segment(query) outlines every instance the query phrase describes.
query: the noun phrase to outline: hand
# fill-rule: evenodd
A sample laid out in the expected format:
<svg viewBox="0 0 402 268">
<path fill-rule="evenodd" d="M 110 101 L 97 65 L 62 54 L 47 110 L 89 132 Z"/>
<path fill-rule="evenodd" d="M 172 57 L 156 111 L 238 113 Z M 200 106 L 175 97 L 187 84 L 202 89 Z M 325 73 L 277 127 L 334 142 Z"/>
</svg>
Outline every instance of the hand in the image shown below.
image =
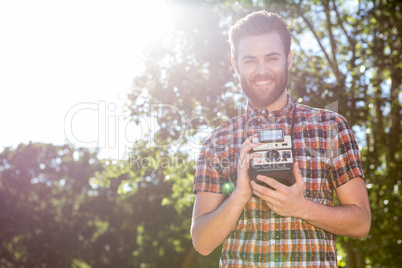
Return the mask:
<svg viewBox="0 0 402 268">
<path fill-rule="evenodd" d="M 277 190 L 274 190 L 269 188 L 258 184 L 253 181 L 250 183 L 253 189 L 253 193 L 265 201 L 267 205 L 271 210 L 280 215 L 287 217 L 287 216 L 298 217 L 305 205 L 304 190 L 304 183 L 297 161 L 293 165 L 293 173 L 295 177 L 295 183 L 291 186 L 287 186 L 279 182 L 272 178 L 266 176 L 260 175 L 257 176 L 257 179 L 269 185 Z"/>
<path fill-rule="evenodd" d="M 261 142 L 253 143 L 253 138 L 256 138 L 258 134 L 254 134 L 256 135 L 251 136 L 242 144 L 240 154 L 240 158 L 238 162 L 237 181 L 237 186 L 235 192 L 246 199 L 249 200 L 253 194 L 253 190 L 250 184 L 250 179 L 248 173 L 250 166 L 250 160 L 256 157 L 260 157 L 263 155 L 255 152 L 249 153 L 252 149 L 261 145 Z"/>
</svg>

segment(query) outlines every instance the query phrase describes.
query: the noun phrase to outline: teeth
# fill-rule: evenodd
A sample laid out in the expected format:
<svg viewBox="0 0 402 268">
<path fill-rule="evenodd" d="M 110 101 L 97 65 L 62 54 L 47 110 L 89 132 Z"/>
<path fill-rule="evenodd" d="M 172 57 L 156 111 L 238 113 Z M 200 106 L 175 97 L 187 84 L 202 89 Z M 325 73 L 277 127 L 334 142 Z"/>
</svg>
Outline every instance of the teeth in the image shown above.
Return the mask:
<svg viewBox="0 0 402 268">
<path fill-rule="evenodd" d="M 271 83 L 271 80 L 267 81 L 257 81 L 256 84 L 259 85 L 266 85 Z"/>
</svg>

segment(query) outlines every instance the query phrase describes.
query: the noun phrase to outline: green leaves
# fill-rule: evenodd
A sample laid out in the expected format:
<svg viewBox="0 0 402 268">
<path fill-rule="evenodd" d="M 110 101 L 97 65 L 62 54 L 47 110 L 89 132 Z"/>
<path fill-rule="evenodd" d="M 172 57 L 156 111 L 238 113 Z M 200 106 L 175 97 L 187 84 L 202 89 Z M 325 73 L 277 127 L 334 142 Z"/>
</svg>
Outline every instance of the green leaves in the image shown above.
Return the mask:
<svg viewBox="0 0 402 268">
<path fill-rule="evenodd" d="M 242 113 L 247 103 L 242 93 L 230 61 L 230 51 L 226 41 L 228 27 L 236 20 L 255 10 L 265 9 L 279 13 L 285 17 L 292 32 L 294 61 L 290 72 L 288 88 L 294 99 L 310 106 L 335 109 L 347 119 L 357 132 L 372 211 L 372 229 L 364 241 L 339 238 L 339 245 L 347 258 L 339 261 L 349 267 L 361 267 L 365 263 L 375 267 L 397 267 L 402 260 L 399 253 L 402 242 L 401 188 L 401 87 L 402 6 L 399 1 L 250 1 L 209 0 L 175 1 L 171 3 L 176 12 L 172 22 L 173 28 L 167 31 L 158 44 L 149 48 L 143 56 L 144 69 L 133 81 L 132 90 L 127 97 L 127 108 L 137 123 L 149 120 L 150 131 L 135 143 L 125 160 L 106 159 L 99 160 L 96 153 L 84 149 L 36 143 L 22 144 L 17 148 L 6 148 L 0 154 L 0 254 L 6 266 L 42 267 L 43 263 L 51 267 L 216 267 L 219 249 L 209 258 L 201 258 L 194 251 L 189 233 L 194 196 L 191 192 L 194 178 L 194 166 L 200 146 L 211 130 L 226 120 Z"/>
</svg>

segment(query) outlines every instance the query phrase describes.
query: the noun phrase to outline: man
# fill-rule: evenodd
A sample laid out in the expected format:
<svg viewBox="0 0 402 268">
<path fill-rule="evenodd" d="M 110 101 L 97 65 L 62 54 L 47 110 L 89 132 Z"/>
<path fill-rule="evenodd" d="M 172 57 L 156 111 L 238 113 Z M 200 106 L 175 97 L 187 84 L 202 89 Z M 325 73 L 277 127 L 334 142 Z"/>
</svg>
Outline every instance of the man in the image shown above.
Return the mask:
<svg viewBox="0 0 402 268">
<path fill-rule="evenodd" d="M 246 113 L 230 120 L 218 127 L 205 142 L 198 161 L 193 190 L 196 194 L 191 232 L 194 246 L 201 254 L 207 255 L 223 242 L 220 267 L 337 267 L 335 235 L 347 236 L 362 239 L 369 232 L 371 216 L 357 144 L 345 119 L 336 113 L 295 104 L 286 91 L 288 72 L 292 64 L 292 54 L 290 50 L 290 34 L 283 19 L 276 14 L 261 11 L 249 15 L 237 22 L 230 30 L 229 37 L 232 54 L 232 62 L 240 81 L 241 87 L 249 101 Z M 283 129 L 286 135 L 292 135 L 295 184 L 287 186 L 267 176 L 258 175 L 256 179 L 272 187 L 266 187 L 249 178 L 250 159 L 261 157 L 261 153 L 252 149 L 262 144 L 253 141 L 259 129 Z M 333 197 L 334 189 L 340 202 L 340 206 L 334 206 Z M 232 190 L 228 195 L 226 190 Z"/>
</svg>

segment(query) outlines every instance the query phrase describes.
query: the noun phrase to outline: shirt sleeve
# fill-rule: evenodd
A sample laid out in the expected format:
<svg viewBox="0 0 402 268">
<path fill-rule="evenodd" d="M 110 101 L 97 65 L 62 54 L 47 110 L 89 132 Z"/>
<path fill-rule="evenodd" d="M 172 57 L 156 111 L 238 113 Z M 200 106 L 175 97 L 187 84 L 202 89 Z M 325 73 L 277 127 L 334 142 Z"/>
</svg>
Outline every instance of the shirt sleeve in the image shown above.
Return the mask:
<svg viewBox="0 0 402 268">
<path fill-rule="evenodd" d="M 339 116 L 336 120 L 332 130 L 332 165 L 331 182 L 334 188 L 336 188 L 344 184 L 350 180 L 356 177 L 360 177 L 364 178 L 361 162 L 360 154 L 359 150 L 358 145 L 354 137 L 352 130 L 349 125 L 345 118 Z"/>
<path fill-rule="evenodd" d="M 223 177 L 220 165 L 220 162 L 215 151 L 215 149 L 212 142 L 213 138 L 209 137 L 204 143 L 197 162 L 193 188 L 193 192 L 195 195 L 198 191 L 216 193 L 223 193 L 222 188 L 222 179 Z"/>
</svg>

